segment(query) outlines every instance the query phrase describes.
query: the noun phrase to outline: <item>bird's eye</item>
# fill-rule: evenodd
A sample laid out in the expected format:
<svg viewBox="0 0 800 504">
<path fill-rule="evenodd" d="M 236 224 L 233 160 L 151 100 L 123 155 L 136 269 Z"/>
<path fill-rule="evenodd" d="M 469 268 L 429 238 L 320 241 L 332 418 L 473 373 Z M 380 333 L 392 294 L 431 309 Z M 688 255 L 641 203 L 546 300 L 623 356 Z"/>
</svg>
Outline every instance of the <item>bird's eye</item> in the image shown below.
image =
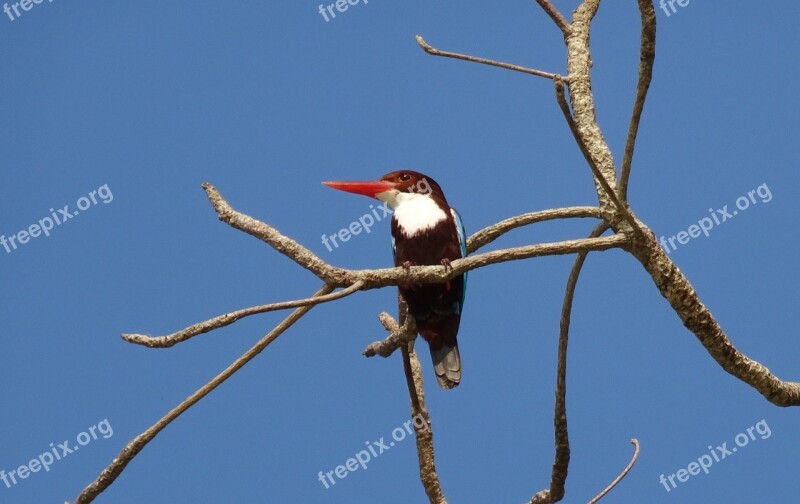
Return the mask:
<svg viewBox="0 0 800 504">
<path fill-rule="evenodd" d="M 407 181 L 411 178 L 409 174 L 404 173 L 400 175 L 399 179 L 402 181 Z"/>
</svg>

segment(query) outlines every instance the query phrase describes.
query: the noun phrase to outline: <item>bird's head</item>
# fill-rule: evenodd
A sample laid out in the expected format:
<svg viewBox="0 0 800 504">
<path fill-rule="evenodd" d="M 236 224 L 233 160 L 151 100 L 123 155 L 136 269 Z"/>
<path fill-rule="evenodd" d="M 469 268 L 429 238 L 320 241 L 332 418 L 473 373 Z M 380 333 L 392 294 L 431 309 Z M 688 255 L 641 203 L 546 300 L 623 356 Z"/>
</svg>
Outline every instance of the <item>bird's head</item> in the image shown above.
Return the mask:
<svg viewBox="0 0 800 504">
<path fill-rule="evenodd" d="M 431 178 L 421 173 L 409 170 L 400 170 L 386 174 L 376 181 L 334 181 L 322 182 L 326 186 L 343 191 L 368 196 L 387 203 L 390 208 L 395 209 L 402 203 L 417 197 L 433 197 L 445 200 L 443 193 L 439 185 Z"/>
</svg>

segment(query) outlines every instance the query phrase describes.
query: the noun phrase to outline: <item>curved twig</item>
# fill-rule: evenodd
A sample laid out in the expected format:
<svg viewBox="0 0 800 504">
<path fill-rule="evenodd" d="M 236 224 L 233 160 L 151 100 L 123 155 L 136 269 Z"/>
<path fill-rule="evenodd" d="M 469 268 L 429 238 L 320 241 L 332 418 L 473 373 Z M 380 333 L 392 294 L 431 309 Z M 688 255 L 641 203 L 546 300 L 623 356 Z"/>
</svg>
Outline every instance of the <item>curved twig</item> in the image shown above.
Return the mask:
<svg viewBox="0 0 800 504">
<path fill-rule="evenodd" d="M 193 325 L 168 335 L 155 337 L 139 334 L 122 334 L 121 337 L 126 341 L 152 348 L 167 348 L 201 334 L 230 325 L 244 317 L 262 313 L 304 306 L 316 305 L 340 299 L 358 291 L 364 286 L 364 282 L 359 280 L 350 286 L 339 291 L 324 295 L 297 300 L 281 302 L 247 308 L 228 313 Z"/>
<path fill-rule="evenodd" d="M 552 468 L 550 488 L 535 494 L 529 504 L 549 504 L 560 501 L 564 496 L 570 456 L 570 451 L 567 422 L 566 397 L 567 352 L 572 309 L 575 292 L 580 273 L 589 252 L 583 252 L 578 254 L 570 272 L 565 290 L 565 294 L 562 306 L 559 335 L 557 368 L 556 395 L 554 410 L 555 456 Z M 589 237 L 596 237 L 601 235 L 610 228 L 607 223 L 601 223 L 590 233 Z"/>
<path fill-rule="evenodd" d="M 129 442 L 121 451 L 108 467 L 104 469 L 97 479 L 84 488 L 76 500 L 74 504 L 88 504 L 113 483 L 133 458 L 163 429 L 184 412 L 208 394 L 256 356 L 287 329 L 315 306 L 307 305 L 296 309 L 266 335 L 223 371 L 171 410 L 152 426 Z M 314 296 L 322 296 L 330 293 L 334 288 L 326 283 Z"/>
<path fill-rule="evenodd" d="M 640 445 L 637 439 L 633 438 L 631 441 L 635 448 L 632 458 L 620 475 L 607 487 L 599 494 L 586 504 L 595 504 L 611 490 L 625 477 L 635 464 L 638 458 L 640 450 Z"/>
<path fill-rule="evenodd" d="M 556 219 L 571 218 L 602 218 L 599 207 L 581 206 L 583 207 L 569 207 L 537 211 L 511 217 L 483 229 L 470 236 L 467 241 L 467 252 L 471 253 L 479 249 L 492 242 L 504 234 L 515 228 L 527 225 Z"/>
</svg>

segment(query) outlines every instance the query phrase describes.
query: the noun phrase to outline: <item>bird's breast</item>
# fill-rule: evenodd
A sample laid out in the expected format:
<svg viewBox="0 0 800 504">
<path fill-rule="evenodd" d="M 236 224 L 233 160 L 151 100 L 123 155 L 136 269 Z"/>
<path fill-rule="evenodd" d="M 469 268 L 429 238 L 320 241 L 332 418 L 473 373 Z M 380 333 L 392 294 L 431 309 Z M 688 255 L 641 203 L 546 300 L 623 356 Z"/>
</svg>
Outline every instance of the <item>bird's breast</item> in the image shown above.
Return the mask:
<svg viewBox="0 0 800 504">
<path fill-rule="evenodd" d="M 419 196 L 404 202 L 395 209 L 393 218 L 395 219 L 399 232 L 407 238 L 411 238 L 435 227 L 440 223 L 447 220 L 447 214 L 432 198 L 424 196 Z"/>
</svg>

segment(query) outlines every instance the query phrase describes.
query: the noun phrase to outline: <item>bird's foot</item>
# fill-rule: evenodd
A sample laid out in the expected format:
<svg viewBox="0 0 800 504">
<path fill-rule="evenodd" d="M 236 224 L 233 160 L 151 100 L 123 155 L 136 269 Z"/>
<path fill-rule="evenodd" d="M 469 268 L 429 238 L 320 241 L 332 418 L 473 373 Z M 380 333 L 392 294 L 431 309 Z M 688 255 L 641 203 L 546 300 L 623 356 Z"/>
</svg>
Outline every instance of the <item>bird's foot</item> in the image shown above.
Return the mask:
<svg viewBox="0 0 800 504">
<path fill-rule="evenodd" d="M 448 270 L 452 270 L 451 261 L 447 258 L 443 258 L 440 262 L 443 266 L 446 272 Z M 449 280 L 444 282 L 444 284 L 447 291 L 450 291 L 451 288 Z"/>
<path fill-rule="evenodd" d="M 406 275 L 410 273 L 410 268 L 415 265 L 413 261 L 408 260 L 404 262 L 403 261 L 402 266 L 406 271 Z M 404 283 L 403 288 L 407 290 L 411 289 L 412 286 L 409 284 L 405 284 Z"/>
</svg>

